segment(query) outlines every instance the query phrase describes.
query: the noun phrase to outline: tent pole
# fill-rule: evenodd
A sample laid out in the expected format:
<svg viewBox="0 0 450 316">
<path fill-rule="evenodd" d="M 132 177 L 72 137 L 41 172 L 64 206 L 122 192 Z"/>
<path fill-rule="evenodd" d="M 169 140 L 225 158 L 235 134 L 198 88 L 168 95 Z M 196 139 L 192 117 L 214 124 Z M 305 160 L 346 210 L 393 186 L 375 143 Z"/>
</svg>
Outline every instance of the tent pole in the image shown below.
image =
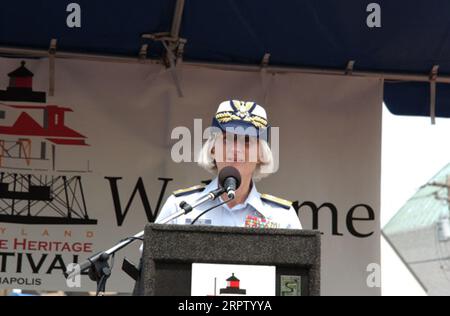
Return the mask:
<svg viewBox="0 0 450 316">
<path fill-rule="evenodd" d="M 165 65 L 161 60 L 147 59 L 143 61 L 136 57 L 124 57 L 112 55 L 103 55 L 84 53 L 76 53 L 59 51 L 55 58 L 60 59 L 66 59 L 85 60 L 106 62 L 125 63 L 132 63 L 156 64 Z M 413 82 L 424 82 L 429 83 L 430 79 L 429 74 L 414 74 L 404 73 L 382 72 L 359 71 L 353 70 L 351 76 L 358 77 L 368 77 L 384 79 L 386 81 Z M 294 67 L 269 66 L 265 69 L 269 73 L 301 73 L 323 75 L 327 75 L 348 76 L 345 69 L 340 70 L 336 69 L 328 69 L 301 67 Z M 182 65 L 187 66 L 236 71 L 257 72 L 261 71 L 261 65 L 247 65 L 198 62 L 188 61 L 184 60 Z M 0 57 L 31 58 L 48 58 L 48 50 L 29 49 L 25 48 L 4 47 L 0 46 Z M 438 83 L 450 83 L 450 76 L 439 75 L 436 81 Z"/>
<path fill-rule="evenodd" d="M 436 124 L 436 97 L 437 89 L 436 84 L 438 76 L 439 65 L 434 65 L 430 73 L 430 112 L 431 124 L 434 125 Z"/>
<path fill-rule="evenodd" d="M 184 9 L 185 0 L 177 0 L 172 23 L 171 33 L 171 37 L 175 39 L 178 39 L 181 26 L 181 22 Z"/>
</svg>

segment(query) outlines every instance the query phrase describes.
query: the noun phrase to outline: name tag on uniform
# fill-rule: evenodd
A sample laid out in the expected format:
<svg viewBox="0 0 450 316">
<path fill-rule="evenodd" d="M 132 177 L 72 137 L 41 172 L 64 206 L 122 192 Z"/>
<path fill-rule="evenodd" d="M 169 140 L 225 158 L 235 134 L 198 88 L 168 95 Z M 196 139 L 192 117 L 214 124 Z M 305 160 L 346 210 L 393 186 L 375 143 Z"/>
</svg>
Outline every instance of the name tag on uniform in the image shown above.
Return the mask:
<svg viewBox="0 0 450 316">
<path fill-rule="evenodd" d="M 198 219 L 195 223 L 194 225 L 212 225 L 212 220 L 210 219 Z M 187 225 L 191 225 L 191 224 L 193 220 L 192 218 L 186 218 L 185 223 Z"/>
<path fill-rule="evenodd" d="M 279 228 L 280 226 L 279 224 L 270 220 L 256 216 L 252 216 L 250 215 L 246 217 L 245 226 L 245 227 L 254 228 Z"/>
</svg>

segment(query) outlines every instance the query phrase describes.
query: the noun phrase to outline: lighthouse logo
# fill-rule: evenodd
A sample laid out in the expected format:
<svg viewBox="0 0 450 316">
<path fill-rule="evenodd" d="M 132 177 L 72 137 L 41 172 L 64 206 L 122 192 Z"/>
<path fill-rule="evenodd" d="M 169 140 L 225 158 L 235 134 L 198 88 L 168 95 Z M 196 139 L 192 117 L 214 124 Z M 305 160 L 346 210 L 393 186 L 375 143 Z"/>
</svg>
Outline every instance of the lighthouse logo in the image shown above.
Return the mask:
<svg viewBox="0 0 450 316">
<path fill-rule="evenodd" d="M 196 296 L 274 296 L 276 293 L 276 266 L 229 264 L 193 263 L 191 273 L 191 295 Z"/>
<path fill-rule="evenodd" d="M 220 289 L 220 294 L 223 295 L 246 295 L 246 290 L 240 288 L 240 281 L 237 277 L 236 278 L 234 273 L 231 274 L 233 275 L 226 280 L 227 284 L 227 287 L 225 288 Z"/>
<path fill-rule="evenodd" d="M 65 169 L 58 168 L 58 160 L 61 150 L 68 151 L 73 155 L 77 153 L 77 149 L 89 147 L 86 136 L 67 125 L 66 116 L 74 111 L 69 107 L 52 104 L 47 104 L 46 92 L 33 91 L 33 80 L 34 74 L 26 67 L 26 63 L 22 61 L 19 67 L 8 74 L 9 80 L 9 86 L 4 90 L 0 90 L 0 222 L 22 224 L 73 225 L 97 225 L 97 220 L 90 218 L 82 184 L 82 174 L 91 173 L 89 161 L 82 162 L 82 167 L 70 165 Z M 60 159 L 61 165 L 66 163 L 64 159 Z"/>
<path fill-rule="evenodd" d="M 0 90 L 0 100 L 5 101 L 22 101 L 33 102 L 46 103 L 46 92 L 34 92 L 32 88 L 32 82 L 34 74 L 25 67 L 25 63 L 23 60 L 20 67 L 13 71 L 8 74 L 10 79 L 9 84 L 6 91 Z"/>
</svg>

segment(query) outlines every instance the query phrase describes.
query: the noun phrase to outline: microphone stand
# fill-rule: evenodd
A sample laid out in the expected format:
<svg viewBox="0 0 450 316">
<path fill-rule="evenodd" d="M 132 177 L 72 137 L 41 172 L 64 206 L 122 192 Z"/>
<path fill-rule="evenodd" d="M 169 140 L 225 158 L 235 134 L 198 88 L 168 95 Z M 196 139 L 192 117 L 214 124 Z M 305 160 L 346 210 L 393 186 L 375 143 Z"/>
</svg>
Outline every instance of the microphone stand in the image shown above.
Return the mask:
<svg viewBox="0 0 450 316">
<path fill-rule="evenodd" d="M 132 236 L 124 239 L 109 249 L 94 255 L 87 259 L 86 261 L 79 265 L 79 269 L 77 269 L 70 274 L 67 279 L 73 278 L 79 274 L 88 270 L 89 278 L 97 283 L 97 289 L 96 296 L 102 296 L 105 292 L 107 281 L 111 275 L 112 269 L 108 263 L 109 259 L 114 257 L 115 253 L 124 248 L 136 240 L 143 240 L 144 230 Z M 219 188 L 211 192 L 196 200 L 192 206 L 183 200 L 180 205 L 181 210 L 159 221 L 158 224 L 166 224 L 177 218 L 190 213 L 195 208 L 211 200 L 214 200 L 226 191 L 224 188 L 219 187 Z"/>
</svg>

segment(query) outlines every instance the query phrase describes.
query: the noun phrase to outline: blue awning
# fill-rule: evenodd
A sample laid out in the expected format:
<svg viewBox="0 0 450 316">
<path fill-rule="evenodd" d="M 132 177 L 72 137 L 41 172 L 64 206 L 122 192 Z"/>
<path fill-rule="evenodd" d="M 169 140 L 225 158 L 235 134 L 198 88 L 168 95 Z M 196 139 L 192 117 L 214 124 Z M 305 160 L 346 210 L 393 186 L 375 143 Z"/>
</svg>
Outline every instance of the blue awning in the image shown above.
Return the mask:
<svg viewBox="0 0 450 316">
<path fill-rule="evenodd" d="M 184 60 L 232 64 L 260 65 L 264 55 L 270 52 L 270 66 L 309 67 L 323 69 L 345 69 L 350 59 L 355 61 L 354 71 L 420 74 L 428 76 L 434 65 L 439 65 L 439 76 L 450 76 L 450 0 L 396 0 L 344 0 L 307 0 L 285 1 L 263 0 L 186 0 L 181 22 L 180 37 L 187 39 L 183 55 Z M 137 57 L 142 44 L 148 44 L 148 58 L 161 58 L 165 50 L 160 42 L 141 38 L 142 34 L 151 34 L 170 31 L 175 8 L 176 0 L 131 0 L 127 1 L 85 0 L 38 0 L 28 1 L 3 1 L 0 11 L 0 46 L 42 49 L 48 49 L 51 38 L 58 38 L 58 50 L 87 53 Z M 430 84 L 426 82 L 385 82 L 385 103 L 394 114 L 429 116 L 430 112 Z M 437 84 L 436 116 L 450 117 L 450 86 L 446 84 Z M 81 28 L 69 28 L 66 24 L 68 3 L 77 2 L 81 8 Z M 381 28 L 371 28 L 366 25 L 367 7 L 373 1 L 381 6 Z"/>
</svg>

